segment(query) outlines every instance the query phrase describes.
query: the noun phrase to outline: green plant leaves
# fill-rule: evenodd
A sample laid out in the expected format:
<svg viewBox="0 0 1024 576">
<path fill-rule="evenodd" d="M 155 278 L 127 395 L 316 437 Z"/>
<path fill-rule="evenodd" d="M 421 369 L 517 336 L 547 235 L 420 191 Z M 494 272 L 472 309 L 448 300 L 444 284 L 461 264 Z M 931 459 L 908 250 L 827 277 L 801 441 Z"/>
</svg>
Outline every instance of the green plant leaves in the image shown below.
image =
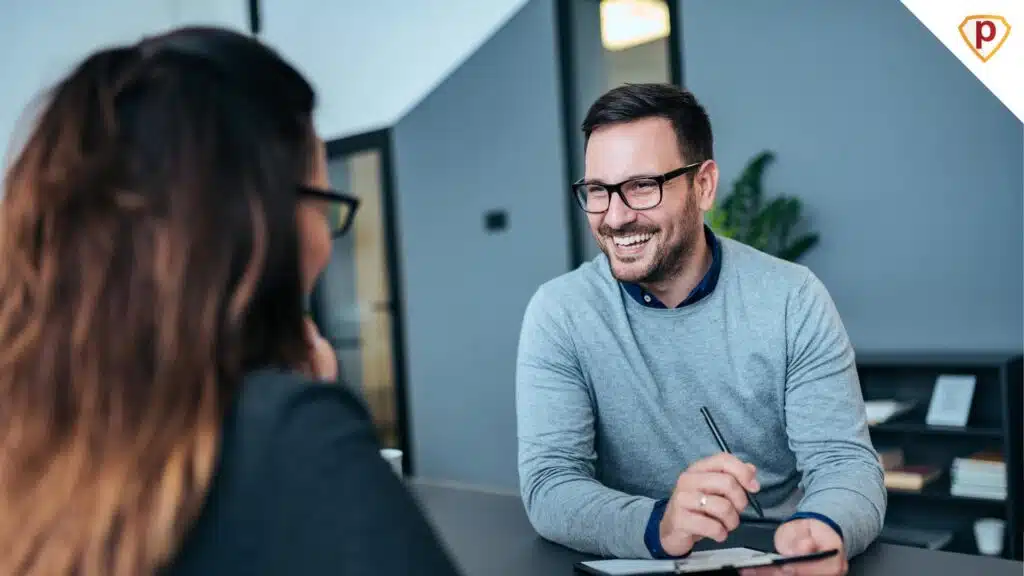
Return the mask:
<svg viewBox="0 0 1024 576">
<path fill-rule="evenodd" d="M 765 252 L 790 261 L 796 261 L 817 244 L 819 237 L 817 233 L 801 234 L 791 241 L 791 238 L 802 225 L 802 203 L 797 197 L 779 196 L 765 203 L 763 187 L 763 178 L 768 165 L 776 159 L 774 153 L 766 150 L 754 156 L 733 184 L 732 191 L 707 213 L 706 221 L 716 234 L 731 238 Z"/>
</svg>

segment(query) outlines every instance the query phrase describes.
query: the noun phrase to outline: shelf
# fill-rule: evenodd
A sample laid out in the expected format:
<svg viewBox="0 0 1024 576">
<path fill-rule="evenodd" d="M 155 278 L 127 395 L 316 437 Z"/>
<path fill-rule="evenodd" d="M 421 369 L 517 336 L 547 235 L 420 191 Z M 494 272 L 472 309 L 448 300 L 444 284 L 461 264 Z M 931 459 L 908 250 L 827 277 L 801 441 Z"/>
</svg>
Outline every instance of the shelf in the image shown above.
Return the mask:
<svg viewBox="0 0 1024 576">
<path fill-rule="evenodd" d="M 856 364 L 861 367 L 922 368 L 974 367 L 983 368 L 1000 367 L 1021 357 L 1020 351 L 992 352 L 952 352 L 946 353 L 908 350 L 900 352 L 894 351 L 877 352 L 871 351 L 856 351 Z"/>
<path fill-rule="evenodd" d="M 928 425 L 922 422 L 908 421 L 893 421 L 868 426 L 872 432 L 938 435 L 945 435 L 964 436 L 1000 440 L 1004 437 L 1002 429 L 995 427 L 968 426 L 964 427 L 944 426 L 936 426 Z"/>
<path fill-rule="evenodd" d="M 934 502 L 961 503 L 984 508 L 986 515 L 1001 511 L 1005 514 L 1007 504 L 1006 500 L 995 500 L 951 495 L 950 490 L 951 479 L 948 470 L 943 472 L 942 476 L 918 492 L 893 489 L 886 488 L 888 494 L 893 500 L 898 498 L 926 500 Z"/>
</svg>

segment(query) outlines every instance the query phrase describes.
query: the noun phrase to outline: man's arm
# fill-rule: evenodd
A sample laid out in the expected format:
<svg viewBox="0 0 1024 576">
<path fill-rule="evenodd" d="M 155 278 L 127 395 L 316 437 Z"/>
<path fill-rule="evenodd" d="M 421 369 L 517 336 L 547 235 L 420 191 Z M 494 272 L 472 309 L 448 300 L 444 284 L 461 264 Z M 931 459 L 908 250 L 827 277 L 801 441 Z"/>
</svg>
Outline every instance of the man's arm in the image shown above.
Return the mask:
<svg viewBox="0 0 1024 576">
<path fill-rule="evenodd" d="M 861 553 L 880 533 L 887 505 L 882 469 L 869 437 L 864 404 L 854 360 L 854 352 L 838 313 L 824 285 L 811 272 L 790 302 L 787 312 L 787 349 L 788 365 L 785 404 L 786 427 L 790 446 L 796 457 L 798 470 L 803 474 L 801 485 L 805 495 L 797 507 L 798 513 L 822 514 L 839 526 L 848 557 Z"/>
<path fill-rule="evenodd" d="M 541 536 L 577 550 L 598 555 L 631 558 L 647 558 L 651 555 L 644 542 L 644 533 L 656 500 L 626 494 L 605 487 L 595 479 L 594 416 L 590 394 L 579 365 L 567 321 L 555 298 L 548 297 L 543 286 L 527 307 L 520 337 L 516 375 L 516 388 L 521 492 L 530 521 Z"/>
</svg>

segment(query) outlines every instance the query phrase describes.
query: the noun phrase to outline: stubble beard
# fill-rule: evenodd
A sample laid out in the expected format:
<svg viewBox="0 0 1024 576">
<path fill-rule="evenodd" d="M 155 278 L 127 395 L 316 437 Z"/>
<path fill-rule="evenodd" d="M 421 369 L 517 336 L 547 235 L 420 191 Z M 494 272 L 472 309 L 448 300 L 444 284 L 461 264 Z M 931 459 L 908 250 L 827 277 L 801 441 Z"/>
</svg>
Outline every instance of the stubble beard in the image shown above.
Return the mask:
<svg viewBox="0 0 1024 576">
<path fill-rule="evenodd" d="M 698 234 L 703 234 L 703 227 L 698 218 L 699 213 L 693 201 L 687 203 L 682 220 L 682 233 L 679 240 L 669 245 L 660 244 L 645 270 L 637 274 L 628 273 L 624 270 L 616 270 L 618 261 L 614 255 L 614 241 L 609 230 L 601 230 L 606 242 L 598 243 L 609 261 L 612 274 L 617 281 L 648 285 L 662 284 L 676 277 L 695 256 Z M 657 233 L 661 230 L 648 228 L 628 228 L 617 232 L 624 233 L 643 233 L 650 232 Z"/>
</svg>

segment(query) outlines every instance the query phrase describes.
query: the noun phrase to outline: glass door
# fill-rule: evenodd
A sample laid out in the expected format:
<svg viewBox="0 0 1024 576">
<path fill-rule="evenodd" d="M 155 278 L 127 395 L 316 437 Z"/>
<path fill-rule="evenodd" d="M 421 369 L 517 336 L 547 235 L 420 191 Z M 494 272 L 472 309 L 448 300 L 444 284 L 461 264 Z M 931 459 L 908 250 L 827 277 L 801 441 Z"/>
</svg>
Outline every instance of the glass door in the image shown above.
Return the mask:
<svg viewBox="0 0 1024 576">
<path fill-rule="evenodd" d="M 383 146 L 343 153 L 329 153 L 328 169 L 332 186 L 360 198 L 359 208 L 348 234 L 334 240 L 332 259 L 319 280 L 311 302 L 312 311 L 323 336 L 333 345 L 339 356 L 341 380 L 364 398 L 371 412 L 381 444 L 386 447 L 403 449 L 398 405 L 399 389 L 397 385 L 392 285 L 387 250 L 388 235 L 383 211 L 384 197 Z"/>
</svg>

